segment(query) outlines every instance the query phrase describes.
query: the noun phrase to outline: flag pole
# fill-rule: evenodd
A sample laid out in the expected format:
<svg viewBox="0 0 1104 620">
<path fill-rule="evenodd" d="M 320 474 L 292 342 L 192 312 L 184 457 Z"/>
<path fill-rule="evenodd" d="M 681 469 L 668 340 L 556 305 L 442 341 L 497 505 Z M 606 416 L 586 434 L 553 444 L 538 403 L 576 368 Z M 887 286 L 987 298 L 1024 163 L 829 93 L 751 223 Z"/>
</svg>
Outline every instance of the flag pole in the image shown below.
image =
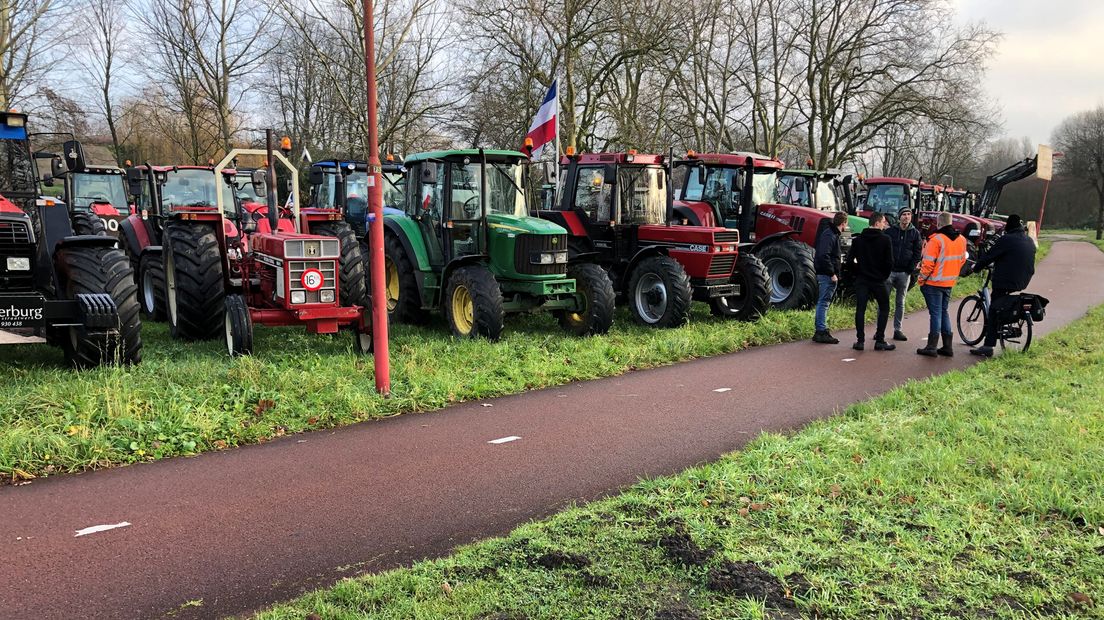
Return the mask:
<svg viewBox="0 0 1104 620">
<path fill-rule="evenodd" d="M 555 173 L 554 178 L 555 186 L 552 193 L 553 197 L 553 205 L 559 204 L 559 198 L 558 193 L 560 190 L 560 159 L 561 155 L 560 144 L 560 116 L 559 87 L 558 78 L 555 78 L 554 85 L 556 90 L 555 99 L 555 152 L 554 167 Z"/>
</svg>

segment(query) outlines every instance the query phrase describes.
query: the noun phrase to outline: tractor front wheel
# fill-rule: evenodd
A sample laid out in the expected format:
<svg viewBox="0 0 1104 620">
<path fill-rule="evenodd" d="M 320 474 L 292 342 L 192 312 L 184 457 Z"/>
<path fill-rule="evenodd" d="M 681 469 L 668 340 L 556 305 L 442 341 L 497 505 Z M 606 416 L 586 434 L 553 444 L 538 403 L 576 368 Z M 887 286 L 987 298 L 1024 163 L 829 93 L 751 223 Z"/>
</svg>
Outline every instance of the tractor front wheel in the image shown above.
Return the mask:
<svg viewBox="0 0 1104 620">
<path fill-rule="evenodd" d="M 165 278 L 166 306 L 171 335 L 175 338 L 187 340 L 211 340 L 217 338 L 224 324 L 225 296 L 222 253 L 215 231 L 209 224 L 174 222 L 165 228 L 163 250 Z"/>
<path fill-rule="evenodd" d="M 813 252 L 808 245 L 792 239 L 785 239 L 769 245 L 758 252 L 758 256 L 766 267 L 770 278 L 771 294 L 771 303 L 774 308 L 781 310 L 791 310 L 810 306 L 815 300 L 818 287 L 813 262 Z"/>
<path fill-rule="evenodd" d="M 229 355 L 235 357 L 252 354 L 253 348 L 253 326 L 249 309 L 243 296 L 238 294 L 233 294 L 225 297 L 224 329 L 227 348 Z"/>
<path fill-rule="evenodd" d="M 770 307 L 770 278 L 766 267 L 759 258 L 749 253 L 740 253 L 732 279 L 732 283 L 740 285 L 739 295 L 717 298 L 710 301 L 711 313 L 716 316 L 744 321 L 758 320 Z"/>
<path fill-rule="evenodd" d="M 340 244 L 340 271 L 339 276 L 340 302 L 343 307 L 355 306 L 368 307 L 369 301 L 367 286 L 366 258 L 351 226 L 345 222 L 325 222 L 312 225 L 312 234 L 337 238 Z"/>
<path fill-rule="evenodd" d="M 490 340 L 497 340 L 500 336 L 504 326 L 503 298 L 498 283 L 491 272 L 484 265 L 470 265 L 458 269 L 450 276 L 444 299 L 444 310 L 453 335 L 459 338 L 485 337 Z"/>
<path fill-rule="evenodd" d="M 75 213 L 72 217 L 72 228 L 75 235 L 107 236 L 106 226 L 103 220 L 97 215 L 93 213 Z"/>
<path fill-rule="evenodd" d="M 141 362 L 141 325 L 133 273 L 126 255 L 116 248 L 75 246 L 64 249 L 58 252 L 59 273 L 63 274 L 66 299 L 77 299 L 78 294 L 108 294 L 115 303 L 118 319 L 118 333 L 91 331 L 82 326 L 69 327 L 56 338 L 63 347 L 67 360 L 78 369 L 111 364 L 131 365 Z"/>
<path fill-rule="evenodd" d="M 160 255 L 148 251 L 140 258 L 138 272 L 139 300 L 144 320 L 164 321 L 166 316 L 166 307 L 165 276 L 164 267 Z"/>
<path fill-rule="evenodd" d="M 606 271 L 598 265 L 590 263 L 582 263 L 571 267 L 568 272 L 568 277 L 573 278 L 575 282 L 577 295 L 583 300 L 583 306 L 573 311 L 562 311 L 558 318 L 560 326 L 571 335 L 578 336 L 600 335 L 608 332 L 613 323 L 615 306 L 615 295 L 612 283 Z"/>
<path fill-rule="evenodd" d="M 386 234 L 384 244 L 385 296 L 389 321 L 417 324 L 423 324 L 427 318 L 426 314 L 422 309 L 413 266 L 400 240 L 392 234 Z"/>
<path fill-rule="evenodd" d="M 678 327 L 688 322 L 692 300 L 692 291 L 689 276 L 679 262 L 667 256 L 658 255 L 643 259 L 633 270 L 629 279 L 628 298 L 634 318 L 638 323 L 648 326 L 664 328 Z"/>
</svg>

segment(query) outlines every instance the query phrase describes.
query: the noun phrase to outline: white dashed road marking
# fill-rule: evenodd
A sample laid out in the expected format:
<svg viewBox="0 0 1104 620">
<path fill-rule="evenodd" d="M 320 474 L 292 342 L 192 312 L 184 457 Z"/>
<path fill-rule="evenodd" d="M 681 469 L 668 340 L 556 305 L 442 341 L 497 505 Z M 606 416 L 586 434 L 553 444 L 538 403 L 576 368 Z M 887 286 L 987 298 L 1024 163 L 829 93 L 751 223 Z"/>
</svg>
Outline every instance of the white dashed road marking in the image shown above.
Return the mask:
<svg viewBox="0 0 1104 620">
<path fill-rule="evenodd" d="M 730 388 L 724 387 L 726 388 L 720 388 L 712 390 L 717 393 L 722 393 L 726 392 L 731 391 L 732 388 Z"/>
<path fill-rule="evenodd" d="M 509 436 L 493 440 L 488 441 L 487 443 L 492 444 L 502 444 L 512 442 L 522 438 L 518 436 Z"/>
<path fill-rule="evenodd" d="M 130 523 L 125 521 L 117 524 L 98 525 L 89 527 L 79 530 L 77 530 L 74 537 L 78 537 L 110 530 L 130 526 Z"/>
<path fill-rule="evenodd" d="M 852 362 L 856 361 L 856 358 L 845 358 L 841 360 L 844 362 Z"/>
</svg>

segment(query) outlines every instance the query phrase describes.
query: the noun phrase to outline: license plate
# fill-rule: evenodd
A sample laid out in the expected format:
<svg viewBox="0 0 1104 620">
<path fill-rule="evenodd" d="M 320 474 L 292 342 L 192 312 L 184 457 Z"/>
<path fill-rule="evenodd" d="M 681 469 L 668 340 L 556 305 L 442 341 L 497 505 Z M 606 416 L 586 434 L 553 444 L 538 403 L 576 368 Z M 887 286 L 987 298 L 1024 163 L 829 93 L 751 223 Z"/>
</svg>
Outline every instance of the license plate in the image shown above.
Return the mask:
<svg viewBox="0 0 1104 620">
<path fill-rule="evenodd" d="M 44 301 L 42 297 L 33 295 L 27 296 L 6 296 L 0 297 L 0 329 L 34 327 L 40 327 L 45 325 L 44 318 Z"/>
</svg>

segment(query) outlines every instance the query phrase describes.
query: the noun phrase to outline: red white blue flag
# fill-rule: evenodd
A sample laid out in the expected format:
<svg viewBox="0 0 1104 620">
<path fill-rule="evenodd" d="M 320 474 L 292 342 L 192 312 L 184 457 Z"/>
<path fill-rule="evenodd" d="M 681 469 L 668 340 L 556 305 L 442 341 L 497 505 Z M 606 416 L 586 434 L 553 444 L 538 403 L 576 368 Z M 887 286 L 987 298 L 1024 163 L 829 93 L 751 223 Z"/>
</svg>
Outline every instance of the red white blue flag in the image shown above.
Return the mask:
<svg viewBox="0 0 1104 620">
<path fill-rule="evenodd" d="M 532 140 L 532 159 L 539 159 L 544 147 L 556 140 L 558 128 L 557 120 L 558 106 L 557 80 L 554 80 L 548 92 L 544 98 L 527 134 L 527 138 Z"/>
</svg>

